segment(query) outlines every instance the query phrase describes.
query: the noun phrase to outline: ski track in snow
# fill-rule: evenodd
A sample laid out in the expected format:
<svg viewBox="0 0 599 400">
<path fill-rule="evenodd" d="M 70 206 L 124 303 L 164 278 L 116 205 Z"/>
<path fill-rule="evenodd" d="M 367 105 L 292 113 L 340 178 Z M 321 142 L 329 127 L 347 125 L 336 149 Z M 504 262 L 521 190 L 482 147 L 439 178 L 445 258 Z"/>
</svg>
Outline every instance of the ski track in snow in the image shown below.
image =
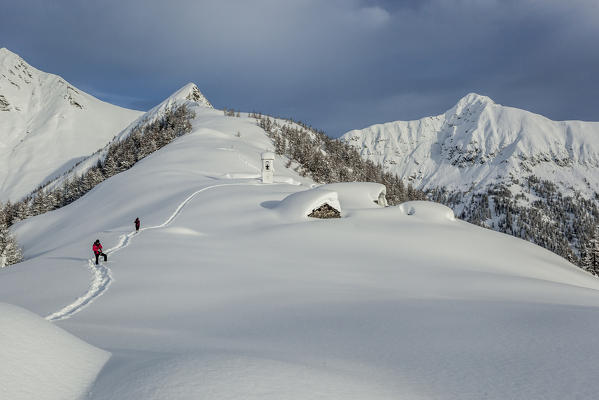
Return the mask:
<svg viewBox="0 0 599 400">
<path fill-rule="evenodd" d="M 51 314 L 45 317 L 46 320 L 53 321 L 64 320 L 70 318 L 88 306 L 99 297 L 104 294 L 111 284 L 113 280 L 112 271 L 107 265 L 101 263 L 96 265 L 92 259 L 88 259 L 88 267 L 92 273 L 92 280 L 86 293 L 79 297 L 74 302 Z M 208 186 L 196 191 L 183 200 L 176 209 L 162 224 L 148 227 L 142 228 L 137 232 L 134 231 L 121 236 L 117 245 L 107 250 L 105 254 L 110 255 L 119 251 L 129 246 L 133 237 L 146 230 L 163 228 L 169 225 L 181 212 L 187 203 L 192 200 L 195 196 L 210 189 L 226 186 L 243 186 L 260 185 L 260 183 L 229 183 Z"/>
</svg>

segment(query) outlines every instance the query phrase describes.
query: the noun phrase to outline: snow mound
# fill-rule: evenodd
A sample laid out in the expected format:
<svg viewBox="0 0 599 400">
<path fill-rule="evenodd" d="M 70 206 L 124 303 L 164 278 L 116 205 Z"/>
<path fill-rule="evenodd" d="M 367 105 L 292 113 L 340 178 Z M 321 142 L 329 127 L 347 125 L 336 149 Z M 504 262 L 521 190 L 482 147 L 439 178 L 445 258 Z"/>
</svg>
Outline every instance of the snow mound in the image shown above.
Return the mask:
<svg viewBox="0 0 599 400">
<path fill-rule="evenodd" d="M 348 182 L 346 183 L 336 183 L 319 186 L 318 189 L 323 190 L 333 191 L 337 192 L 340 203 L 344 210 L 370 208 L 378 208 L 386 205 L 386 188 L 383 184 L 367 182 Z"/>
<path fill-rule="evenodd" d="M 297 192 L 287 196 L 275 207 L 283 218 L 290 220 L 297 220 L 308 219 L 308 215 L 314 210 L 325 204 L 325 203 L 341 212 L 341 208 L 337 192 L 323 189 L 319 187 L 319 188 Z"/>
<path fill-rule="evenodd" d="M 311 212 L 326 203 L 340 212 L 352 210 L 376 208 L 380 208 L 386 205 L 385 195 L 387 190 L 384 185 L 376 183 L 362 182 L 350 182 L 346 183 L 338 183 L 321 185 L 311 189 L 291 194 L 286 197 L 275 207 L 281 214 L 284 218 L 293 220 L 302 219 L 306 219 Z"/>
<path fill-rule="evenodd" d="M 0 399 L 25 400 L 39 398 L 42 393 L 45 400 L 60 399 L 78 399 L 82 397 L 110 356 L 108 352 L 95 348 L 38 316 L 22 308 L 4 303 L 0 303 L 0 361 Z"/>
<path fill-rule="evenodd" d="M 399 205 L 400 210 L 407 215 L 416 217 L 422 220 L 429 221 L 435 221 L 439 222 L 444 221 L 455 221 L 455 216 L 453 210 L 441 204 L 428 201 L 409 201 Z"/>
<path fill-rule="evenodd" d="M 309 367 L 300 364 L 240 355 L 214 355 L 210 356 L 190 355 L 166 357 L 159 359 L 150 359 L 114 370 L 102 377 L 93 391 L 93 400 L 124 399 L 132 400 L 191 399 L 277 399 L 345 399 L 386 399 L 392 397 L 390 392 L 381 387 L 362 378 L 330 369 Z"/>
</svg>

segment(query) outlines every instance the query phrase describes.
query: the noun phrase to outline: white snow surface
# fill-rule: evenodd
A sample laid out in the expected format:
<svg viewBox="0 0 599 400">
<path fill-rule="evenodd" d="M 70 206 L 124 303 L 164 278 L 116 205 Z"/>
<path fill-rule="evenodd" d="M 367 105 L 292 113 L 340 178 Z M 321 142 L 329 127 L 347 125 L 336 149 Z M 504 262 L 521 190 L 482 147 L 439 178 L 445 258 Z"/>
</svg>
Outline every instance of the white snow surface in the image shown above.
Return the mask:
<svg viewBox="0 0 599 400">
<path fill-rule="evenodd" d="M 423 201 L 384 208 L 373 203 L 381 188 L 375 185 L 328 185 L 316 190 L 313 182 L 286 168 L 287 159 L 275 157 L 275 184 L 260 184 L 261 153 L 274 149 L 272 143 L 251 117 L 225 117 L 221 111 L 193 104 L 196 115 L 191 132 L 137 163 L 134 167 L 107 180 L 69 206 L 18 223 L 13 229 L 25 251 L 26 261 L 0 271 L 0 300 L 32 310 L 92 345 L 113 353 L 87 393 L 87 399 L 442 399 L 593 399 L 599 390 L 595 372 L 599 349 L 599 281 L 552 253 L 530 243 L 457 220 L 447 207 Z M 317 221 L 303 217 L 301 212 L 316 199 L 339 200 L 343 218 Z M 108 262 L 100 267 L 90 264 L 92 242 L 99 237 L 108 253 Z M 142 229 L 133 233 L 133 219 L 140 216 Z"/>
<path fill-rule="evenodd" d="M 0 382 L 0 398 L 8 400 L 27 400 L 34 399 L 57 400 L 82 398 L 88 391 L 102 367 L 110 357 L 109 353 L 91 346 L 51 323 L 20 307 L 4 303 L 0 303 Z"/>
<path fill-rule="evenodd" d="M 416 219 L 434 221 L 455 221 L 456 219 L 453 210 L 441 204 L 427 201 L 408 201 L 400 204 L 398 208 L 407 215 L 412 216 Z"/>
<path fill-rule="evenodd" d="M 103 102 L 76 88 L 59 76 L 43 72 L 29 65 L 20 57 L 5 48 L 0 48 L 0 201 L 17 200 L 31 192 L 38 186 L 68 170 L 80 160 L 100 148 L 142 113 L 138 111 L 125 109 Z"/>
<path fill-rule="evenodd" d="M 556 183 L 565 191 L 578 190 L 588 198 L 599 190 L 599 122 L 565 121 L 553 121 L 543 116 L 519 109 L 496 104 L 488 97 L 472 93 L 464 97 L 453 107 L 443 114 L 412 121 L 398 121 L 373 125 L 364 129 L 350 131 L 342 136 L 342 140 L 356 147 L 362 156 L 409 180 L 418 188 L 429 189 L 439 187 L 464 191 L 472 189 L 477 190 L 498 182 L 510 182 L 531 175 Z"/>
<path fill-rule="evenodd" d="M 347 210 L 369 208 L 380 208 L 381 206 L 376 203 L 382 193 L 386 193 L 386 189 L 383 184 L 368 182 L 345 182 L 343 183 L 336 183 L 319 186 L 318 189 L 322 189 L 336 192 L 342 208 Z"/>
</svg>

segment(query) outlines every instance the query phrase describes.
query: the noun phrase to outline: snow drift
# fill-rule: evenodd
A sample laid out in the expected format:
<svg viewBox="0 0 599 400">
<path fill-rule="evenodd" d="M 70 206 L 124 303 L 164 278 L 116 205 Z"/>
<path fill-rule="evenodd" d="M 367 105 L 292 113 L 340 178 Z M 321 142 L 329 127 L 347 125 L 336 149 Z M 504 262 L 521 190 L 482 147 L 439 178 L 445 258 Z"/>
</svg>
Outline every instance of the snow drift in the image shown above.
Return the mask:
<svg viewBox="0 0 599 400">
<path fill-rule="evenodd" d="M 426 220 L 438 222 L 447 221 L 455 221 L 455 216 L 453 210 L 443 205 L 437 203 L 425 201 L 409 201 L 399 205 L 399 209 L 405 214 L 422 220 Z"/>
<path fill-rule="evenodd" d="M 28 400 L 32 399 L 57 400 L 77 399 L 82 398 L 111 354 L 109 354 L 86 343 L 25 309 L 4 303 L 0 303 L 0 360 L 0 398 L 14 400 Z"/>
<path fill-rule="evenodd" d="M 379 208 L 387 205 L 385 197 L 386 193 L 386 189 L 384 185 L 378 183 L 366 182 L 346 182 L 322 185 L 317 188 L 321 190 L 336 191 L 342 208 L 346 210 L 354 209 L 373 208 Z"/>
</svg>

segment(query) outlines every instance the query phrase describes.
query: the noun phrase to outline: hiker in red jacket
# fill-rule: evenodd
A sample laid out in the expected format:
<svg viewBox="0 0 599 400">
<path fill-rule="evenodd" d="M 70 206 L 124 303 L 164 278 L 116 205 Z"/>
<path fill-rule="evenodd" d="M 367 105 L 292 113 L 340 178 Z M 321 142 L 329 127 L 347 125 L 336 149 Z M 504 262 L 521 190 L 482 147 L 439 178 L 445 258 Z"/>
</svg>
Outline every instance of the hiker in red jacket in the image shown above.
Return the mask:
<svg viewBox="0 0 599 400">
<path fill-rule="evenodd" d="M 136 232 L 139 231 L 140 225 L 140 221 L 138 217 L 137 217 L 134 222 L 136 230 Z"/>
<path fill-rule="evenodd" d="M 102 255 L 104 258 L 105 263 L 107 260 L 107 256 L 102 250 L 103 248 L 98 238 L 94 243 L 93 246 L 93 251 L 95 255 L 96 265 L 98 265 L 99 257 L 100 256 Z"/>
</svg>

